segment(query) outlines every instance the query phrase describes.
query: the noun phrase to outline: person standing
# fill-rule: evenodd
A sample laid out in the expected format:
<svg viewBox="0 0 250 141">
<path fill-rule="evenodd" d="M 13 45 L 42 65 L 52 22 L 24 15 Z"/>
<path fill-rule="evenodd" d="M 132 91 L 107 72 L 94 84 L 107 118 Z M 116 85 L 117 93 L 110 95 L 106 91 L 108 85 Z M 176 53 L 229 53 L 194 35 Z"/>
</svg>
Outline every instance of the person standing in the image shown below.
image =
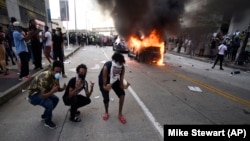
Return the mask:
<svg viewBox="0 0 250 141">
<path fill-rule="evenodd" d="M 13 35 L 14 43 L 15 44 L 17 53 L 20 59 L 21 65 L 20 71 L 19 80 L 25 80 L 29 79 L 29 55 L 27 45 L 25 41 L 28 41 L 33 35 L 34 37 L 34 31 L 29 31 L 27 35 L 25 35 L 20 26 L 20 23 L 17 21 L 13 23 L 14 29 Z"/>
<path fill-rule="evenodd" d="M 46 58 L 50 64 L 52 63 L 51 58 L 53 60 L 52 56 L 50 54 L 52 50 L 52 35 L 49 31 L 49 27 L 47 26 L 45 26 L 45 30 L 44 39 L 45 43 L 44 50 L 44 54 Z"/>
<path fill-rule="evenodd" d="M 34 32 L 34 33 L 30 41 L 31 45 L 31 49 L 34 61 L 34 70 L 39 69 L 43 69 L 42 64 L 42 44 L 40 42 L 39 37 L 40 29 L 38 29 L 36 24 L 35 19 L 31 19 L 29 23 L 29 30 L 33 32 Z"/>
<path fill-rule="evenodd" d="M 76 110 L 79 108 L 87 105 L 91 103 L 90 97 L 93 91 L 94 83 L 91 82 L 90 87 L 90 92 L 88 88 L 88 83 L 85 78 L 86 78 L 87 70 L 87 66 L 84 64 L 79 64 L 76 69 L 77 75 L 76 77 L 72 77 L 68 83 L 67 87 L 63 96 L 63 100 L 65 105 L 70 106 L 70 121 L 75 122 L 79 122 L 82 120 L 78 117 L 77 117 L 80 113 L 81 112 Z M 84 88 L 86 96 L 79 94 Z"/>
<path fill-rule="evenodd" d="M 233 40 L 232 45 L 232 52 L 231 61 L 235 61 L 238 50 L 240 47 L 240 41 L 239 37 L 235 37 Z"/>
<path fill-rule="evenodd" d="M 211 41 L 210 46 L 210 58 L 213 60 L 216 54 L 215 51 L 216 53 L 215 49 L 216 51 L 216 46 L 217 44 L 215 39 L 214 37 Z"/>
<path fill-rule="evenodd" d="M 220 59 L 220 70 L 224 70 L 222 66 L 224 58 L 225 52 L 227 50 L 226 41 L 222 41 L 224 42 L 220 45 L 219 44 L 218 51 L 219 51 L 217 55 L 217 57 L 215 61 L 213 66 L 212 67 L 213 70 L 215 66 Z"/>
<path fill-rule="evenodd" d="M 19 71 L 20 73 L 21 65 L 21 64 L 19 56 L 18 56 L 14 42 L 13 34 L 14 30 L 14 28 L 13 23 L 17 21 L 15 17 L 11 17 L 10 19 L 10 23 L 8 27 L 9 44 L 10 48 L 11 46 L 11 50 L 13 53 L 13 55 L 16 59 L 16 63 Z"/>
<path fill-rule="evenodd" d="M 2 28 L 0 25 L 0 65 L 5 75 L 8 75 L 8 72 L 6 66 L 6 57 L 5 59 L 6 55 L 6 52 L 4 44 L 5 40 L 5 35 L 3 31 L 2 32 Z"/>
<path fill-rule="evenodd" d="M 109 110 L 108 112 L 109 104 L 109 92 L 112 88 L 116 94 L 119 98 L 119 105 L 118 118 L 121 123 L 124 124 L 127 122 L 125 118 L 122 113 L 123 106 L 125 97 L 125 93 L 124 89 L 127 89 L 130 85 L 128 82 L 125 86 L 123 82 L 124 80 L 125 70 L 124 66 L 125 62 L 124 56 L 120 53 L 116 52 L 112 55 L 112 61 L 107 61 L 102 68 L 98 77 L 99 81 L 99 87 L 103 97 L 104 106 L 105 108 L 105 112 L 103 116 L 103 120 L 108 120 L 109 116 Z"/>
<path fill-rule="evenodd" d="M 59 61 L 61 61 L 63 65 L 62 72 L 62 76 L 63 78 L 67 78 L 67 75 L 66 77 L 63 61 L 64 63 L 64 51 L 63 46 L 64 48 L 63 43 L 64 45 L 63 40 L 63 38 L 61 30 L 61 28 L 56 28 L 55 34 L 52 36 L 53 48 L 53 59 L 55 60 L 59 59 Z"/>
<path fill-rule="evenodd" d="M 65 82 L 62 88 L 60 86 L 59 80 L 62 68 L 62 63 L 59 61 L 54 61 L 51 69 L 48 71 L 43 72 L 36 76 L 32 81 L 28 89 L 29 91 L 29 97 L 28 95 L 29 100 L 32 105 L 39 105 L 45 108 L 45 112 L 41 115 L 41 119 L 45 121 L 44 126 L 54 129 L 56 128 L 56 124 L 52 121 L 52 112 L 55 108 L 59 102 L 59 98 L 55 95 L 56 92 L 60 92 L 66 90 L 66 86 Z"/>
</svg>

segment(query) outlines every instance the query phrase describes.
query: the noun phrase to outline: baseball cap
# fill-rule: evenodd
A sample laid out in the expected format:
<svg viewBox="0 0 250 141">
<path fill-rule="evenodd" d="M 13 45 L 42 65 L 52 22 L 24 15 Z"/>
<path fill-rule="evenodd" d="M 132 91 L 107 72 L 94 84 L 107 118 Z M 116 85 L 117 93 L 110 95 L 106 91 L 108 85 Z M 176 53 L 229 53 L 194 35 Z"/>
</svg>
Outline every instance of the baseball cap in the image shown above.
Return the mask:
<svg viewBox="0 0 250 141">
<path fill-rule="evenodd" d="M 13 24 L 13 26 L 20 26 L 20 23 L 17 21 L 16 20 Z"/>
</svg>

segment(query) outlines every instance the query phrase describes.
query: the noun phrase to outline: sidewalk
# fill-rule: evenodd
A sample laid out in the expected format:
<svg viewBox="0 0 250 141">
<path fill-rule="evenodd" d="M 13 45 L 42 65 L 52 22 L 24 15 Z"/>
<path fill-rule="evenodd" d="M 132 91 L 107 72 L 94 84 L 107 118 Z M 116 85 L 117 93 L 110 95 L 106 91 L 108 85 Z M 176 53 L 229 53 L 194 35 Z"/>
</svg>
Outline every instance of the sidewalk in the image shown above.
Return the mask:
<svg viewBox="0 0 250 141">
<path fill-rule="evenodd" d="M 180 52 L 182 53 L 176 53 L 178 52 L 168 50 L 167 53 L 170 53 L 176 55 L 185 57 L 190 58 L 197 60 L 199 60 L 205 62 L 209 62 L 213 64 L 215 60 L 215 59 L 213 60 L 207 57 L 191 56 L 187 54 Z M 231 62 L 226 59 L 225 58 L 223 66 L 228 67 L 234 69 L 236 69 L 244 71 L 250 71 L 250 64 L 246 64 L 241 66 L 239 65 L 234 64 L 234 62 Z M 217 66 L 219 63 L 218 61 Z"/>
<path fill-rule="evenodd" d="M 46 59 L 43 54 L 42 59 L 42 61 L 43 69 L 39 70 L 35 70 L 33 69 L 34 67 L 30 60 L 30 62 L 29 66 L 30 70 L 31 79 L 27 80 L 19 80 L 19 76 L 18 72 L 17 65 L 12 65 L 10 62 L 9 65 L 6 67 L 9 68 L 9 75 L 0 74 L 0 105 L 4 104 L 6 102 L 13 97 L 21 92 L 22 92 L 22 90 L 26 88 L 35 76 L 45 70 L 49 69 L 49 65 L 47 59 Z M 65 48 L 64 53 L 66 58 L 74 54 L 80 47 L 77 46 L 73 47 L 70 46 L 69 48 Z"/>
</svg>

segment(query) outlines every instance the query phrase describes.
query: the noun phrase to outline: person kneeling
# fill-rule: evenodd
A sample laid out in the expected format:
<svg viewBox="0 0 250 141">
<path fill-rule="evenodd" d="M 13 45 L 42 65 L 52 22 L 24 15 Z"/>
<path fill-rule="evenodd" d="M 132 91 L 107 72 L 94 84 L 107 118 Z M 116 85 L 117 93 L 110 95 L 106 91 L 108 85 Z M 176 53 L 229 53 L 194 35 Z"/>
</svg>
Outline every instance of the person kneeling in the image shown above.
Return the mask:
<svg viewBox="0 0 250 141">
<path fill-rule="evenodd" d="M 63 96 L 63 100 L 65 105 L 70 106 L 70 121 L 76 122 L 80 122 L 81 120 L 78 116 L 80 113 L 81 112 L 76 110 L 79 108 L 87 105 L 91 103 L 90 97 L 93 91 L 94 83 L 91 82 L 90 87 L 90 92 L 88 88 L 88 83 L 85 79 L 87 72 L 87 68 L 85 64 L 81 64 L 76 68 L 77 76 L 72 78 L 71 78 L 67 85 L 66 90 Z M 85 91 L 86 97 L 78 93 L 84 89 Z"/>
</svg>

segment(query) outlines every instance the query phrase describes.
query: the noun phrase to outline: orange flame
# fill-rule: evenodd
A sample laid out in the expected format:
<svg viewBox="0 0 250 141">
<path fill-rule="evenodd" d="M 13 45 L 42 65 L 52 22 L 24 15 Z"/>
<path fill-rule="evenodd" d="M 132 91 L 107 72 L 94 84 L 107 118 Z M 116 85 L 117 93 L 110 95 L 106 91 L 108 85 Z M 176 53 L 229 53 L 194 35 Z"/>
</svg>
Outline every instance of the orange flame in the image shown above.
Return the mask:
<svg viewBox="0 0 250 141">
<path fill-rule="evenodd" d="M 145 37 L 141 37 L 141 39 L 137 39 L 139 38 L 135 36 L 131 36 L 128 41 L 130 47 L 134 47 L 134 50 L 138 51 L 144 48 L 146 48 L 152 46 L 158 47 L 160 48 L 161 58 L 161 59 L 157 61 L 157 65 L 163 65 L 164 47 L 165 49 L 164 42 L 157 33 L 156 29 L 155 31 L 154 29 L 150 34 L 149 36 Z"/>
</svg>

